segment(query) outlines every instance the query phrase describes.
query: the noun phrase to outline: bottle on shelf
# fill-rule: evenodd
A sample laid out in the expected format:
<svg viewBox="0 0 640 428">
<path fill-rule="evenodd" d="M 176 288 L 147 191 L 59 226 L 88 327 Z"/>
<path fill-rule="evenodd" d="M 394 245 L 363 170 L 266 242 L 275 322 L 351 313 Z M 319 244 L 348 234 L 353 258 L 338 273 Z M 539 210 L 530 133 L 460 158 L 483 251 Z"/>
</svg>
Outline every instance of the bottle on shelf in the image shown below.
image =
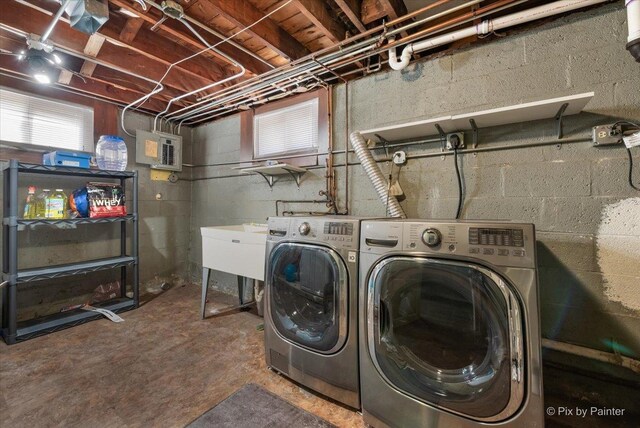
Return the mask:
<svg viewBox="0 0 640 428">
<path fill-rule="evenodd" d="M 47 218 L 56 219 L 62 219 L 66 218 L 67 214 L 67 202 L 68 200 L 66 195 L 62 189 L 56 189 L 54 193 L 50 195 L 47 201 Z"/>
<path fill-rule="evenodd" d="M 96 161 L 100 170 L 122 171 L 126 170 L 128 154 L 126 145 L 123 139 L 117 136 L 111 135 L 102 135 L 99 139 L 96 145 Z"/>
<path fill-rule="evenodd" d="M 23 214 L 23 219 L 32 219 L 36 218 L 36 195 L 35 197 L 36 187 L 34 186 L 29 186 Z"/>
<path fill-rule="evenodd" d="M 49 198 L 50 190 L 48 189 L 43 189 L 41 193 L 37 196 L 35 206 L 36 206 L 35 213 L 35 218 L 42 219 L 47 217 L 47 203 Z"/>
</svg>

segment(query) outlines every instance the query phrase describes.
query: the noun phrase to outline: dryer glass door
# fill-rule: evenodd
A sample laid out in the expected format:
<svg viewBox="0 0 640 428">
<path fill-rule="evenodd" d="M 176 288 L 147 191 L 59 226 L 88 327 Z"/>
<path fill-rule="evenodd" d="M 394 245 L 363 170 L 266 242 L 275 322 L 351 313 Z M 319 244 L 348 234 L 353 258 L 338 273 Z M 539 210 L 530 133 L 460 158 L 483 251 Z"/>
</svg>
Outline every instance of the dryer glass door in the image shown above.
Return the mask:
<svg viewBox="0 0 640 428">
<path fill-rule="evenodd" d="M 517 411 L 522 401 L 523 388 L 520 370 L 523 351 L 522 347 L 520 305 L 507 283 L 498 275 L 482 266 L 466 263 L 415 257 L 391 257 L 378 264 L 371 273 L 368 283 L 367 307 L 369 352 L 379 372 L 396 389 L 421 401 L 471 418 L 489 421 L 504 420 Z"/>
<path fill-rule="evenodd" d="M 346 340 L 347 318 L 347 298 L 348 274 L 345 264 L 337 253 L 331 249 L 321 246 L 292 243 L 283 243 L 274 248 L 269 259 L 267 281 L 270 317 L 278 333 L 286 339 L 298 345 L 323 353 L 333 353 L 340 349 Z"/>
</svg>

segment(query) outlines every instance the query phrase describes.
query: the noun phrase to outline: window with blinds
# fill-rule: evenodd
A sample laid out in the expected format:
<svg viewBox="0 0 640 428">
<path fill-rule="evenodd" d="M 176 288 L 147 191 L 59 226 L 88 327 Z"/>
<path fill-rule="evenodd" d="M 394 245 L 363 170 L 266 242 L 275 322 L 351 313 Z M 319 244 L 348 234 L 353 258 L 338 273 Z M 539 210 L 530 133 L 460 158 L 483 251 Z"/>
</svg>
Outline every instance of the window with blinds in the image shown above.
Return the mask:
<svg viewBox="0 0 640 428">
<path fill-rule="evenodd" d="M 317 151 L 318 141 L 319 102 L 317 97 L 310 100 L 282 108 L 255 115 L 253 121 L 254 143 L 254 158 L 262 158 L 293 153 L 300 153 Z"/>
<path fill-rule="evenodd" d="M 0 88 L 0 142 L 32 145 L 71 150 L 92 152 L 94 148 L 93 139 L 93 109 L 88 107 L 65 103 Z"/>
</svg>

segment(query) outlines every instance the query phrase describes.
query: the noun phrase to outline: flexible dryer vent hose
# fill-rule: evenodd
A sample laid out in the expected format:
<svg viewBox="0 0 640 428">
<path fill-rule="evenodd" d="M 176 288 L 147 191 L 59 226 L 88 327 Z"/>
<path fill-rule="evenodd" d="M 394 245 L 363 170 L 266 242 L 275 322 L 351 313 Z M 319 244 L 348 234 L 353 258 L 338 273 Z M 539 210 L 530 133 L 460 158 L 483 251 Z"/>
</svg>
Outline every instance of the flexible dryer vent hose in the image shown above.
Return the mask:
<svg viewBox="0 0 640 428">
<path fill-rule="evenodd" d="M 383 204 L 388 207 L 388 214 L 392 217 L 407 218 L 395 196 L 389 195 L 389 186 L 380 169 L 376 163 L 369 149 L 365 140 L 359 132 L 353 132 L 350 136 L 350 142 L 367 175 L 371 181 Z"/>
</svg>

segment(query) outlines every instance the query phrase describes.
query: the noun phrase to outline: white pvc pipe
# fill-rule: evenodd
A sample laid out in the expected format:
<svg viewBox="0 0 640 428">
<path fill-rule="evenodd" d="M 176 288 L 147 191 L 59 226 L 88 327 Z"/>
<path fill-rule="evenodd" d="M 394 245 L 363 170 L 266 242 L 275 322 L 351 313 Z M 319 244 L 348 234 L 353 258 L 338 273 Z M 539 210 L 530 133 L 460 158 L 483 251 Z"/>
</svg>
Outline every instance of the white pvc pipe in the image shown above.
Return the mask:
<svg viewBox="0 0 640 428">
<path fill-rule="evenodd" d="M 631 42 L 635 40 L 640 39 L 640 0 L 627 0 L 626 3 L 627 12 L 628 30 L 628 37 L 627 41 Z"/>
<path fill-rule="evenodd" d="M 395 70 L 400 70 L 406 67 L 409 63 L 413 53 L 419 52 L 469 37 L 476 35 L 486 35 L 498 30 L 559 14 L 605 2 L 607 0 L 563 0 L 533 8 L 494 19 L 486 20 L 481 23 L 471 27 L 440 36 L 428 39 L 407 45 L 403 50 L 400 59 L 398 60 L 394 49 L 389 50 L 389 66 Z M 632 0 L 628 5 L 640 4 L 639 0 Z"/>
</svg>

